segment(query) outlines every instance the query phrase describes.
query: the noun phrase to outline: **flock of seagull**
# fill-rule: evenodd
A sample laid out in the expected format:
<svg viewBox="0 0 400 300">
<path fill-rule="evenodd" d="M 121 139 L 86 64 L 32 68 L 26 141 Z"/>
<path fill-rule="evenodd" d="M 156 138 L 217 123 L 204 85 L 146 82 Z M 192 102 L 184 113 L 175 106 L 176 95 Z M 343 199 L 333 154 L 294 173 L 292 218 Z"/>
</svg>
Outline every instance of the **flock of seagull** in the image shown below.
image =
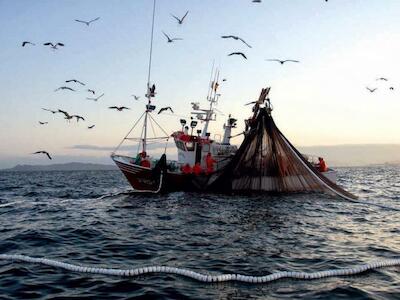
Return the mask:
<svg viewBox="0 0 400 300">
<path fill-rule="evenodd" d="M 42 110 L 47 111 L 53 114 L 61 114 L 69 123 L 74 117 L 78 123 L 80 120 L 85 121 L 85 117 L 75 114 L 71 114 L 64 110 L 60 109 L 54 110 L 46 108 L 42 108 Z M 232 39 L 236 41 L 239 41 L 249 48 L 253 47 L 241 37 L 234 35 L 222 35 L 221 39 Z M 86 89 L 85 92 L 91 93 L 91 97 L 86 97 L 86 100 L 90 100 L 96 102 L 104 96 L 104 92 L 97 96 L 96 91 L 92 89 Z M 299 63 L 299 60 L 270 58 L 264 61 L 276 62 L 282 65 L 289 63 Z M 42 45 L 49 47 L 53 50 L 57 50 L 61 47 L 65 47 L 65 44 L 61 42 L 46 42 Z M 171 14 L 172 18 L 180 25 L 183 25 L 190 11 L 186 11 L 186 13 L 181 17 Z M 64 85 L 54 90 L 55 92 L 62 91 L 76 92 L 78 88 Z M 183 40 L 183 38 L 173 37 L 163 31 L 162 32 L 166 39 L 167 43 L 173 43 L 176 41 Z M 76 19 L 73 21 L 89 26 L 100 19 L 100 16 L 88 21 Z M 86 86 L 85 83 L 77 79 L 70 79 L 65 81 L 66 84 L 76 84 L 82 87 Z M 239 56 L 247 60 L 247 57 L 245 53 L 238 51 L 228 53 L 228 56 Z M 124 106 L 111 106 L 107 108 L 121 112 L 124 110 L 128 110 L 131 108 Z M 158 112 L 158 115 L 165 111 L 175 112 L 170 106 L 161 108 Z M 31 154 L 45 154 L 49 159 L 53 159 L 47 151 L 41 150 Z M 30 41 L 22 41 L 22 47 L 26 47 L 27 45 L 34 46 L 37 45 Z M 150 95 L 155 93 L 155 84 L 149 90 Z M 136 101 L 140 100 L 140 96 L 133 94 L 132 96 Z M 39 121 L 39 125 L 47 125 L 48 121 Z M 372 93 L 378 88 L 366 88 Z M 96 126 L 94 124 L 86 127 L 91 130 Z M 261 0 L 252 0 L 253 3 L 261 3 Z M 378 78 L 377 80 L 387 81 L 387 78 Z M 395 88 L 391 87 L 389 88 L 392 90 Z M 221 80 L 226 82 L 226 79 Z M 328 0 L 324 1 L 328 3 Z"/>
<path fill-rule="evenodd" d="M 79 87 L 86 87 L 85 83 L 77 79 L 69 79 L 64 82 L 69 85 L 63 85 L 55 89 L 54 92 L 62 91 L 71 92 L 77 92 L 78 90 L 77 86 Z M 83 116 L 76 114 L 71 114 L 68 112 L 59 108 L 55 110 L 47 108 L 42 108 L 42 110 L 49 112 L 54 115 L 55 114 L 59 114 L 63 116 L 63 118 L 69 122 L 75 118 L 77 122 L 87 120 Z M 105 95 L 103 94 L 105 93 L 97 94 L 95 89 L 85 88 L 84 92 L 90 93 L 91 97 L 86 97 L 86 100 L 90 100 L 96 102 Z M 47 42 L 42 45 L 47 46 L 54 50 L 58 50 L 58 47 L 64 47 L 66 44 L 59 42 Z M 93 22 L 99 21 L 100 17 L 87 21 L 75 19 L 76 22 L 84 24 L 89 27 Z M 116 106 L 115 105 L 107 108 L 121 112 L 124 110 L 128 110 L 131 108 L 124 106 Z M 45 150 L 42 150 L 31 153 L 34 154 L 42 154 L 46 155 L 48 159 L 52 159 L 51 155 Z M 158 115 L 165 111 L 171 111 L 171 113 L 175 113 L 170 106 L 161 108 L 158 112 Z M 189 12 L 188 10 L 185 15 L 181 18 L 172 15 L 181 25 Z M 32 46 L 36 46 L 36 44 L 30 41 L 22 41 L 22 47 L 26 47 L 28 45 Z M 170 38 L 167 34 L 163 32 L 167 38 L 169 43 L 171 43 L 177 40 L 182 40 L 179 38 Z M 149 90 L 149 94 L 155 94 L 155 84 Z M 46 121 L 38 121 L 39 125 L 47 125 L 50 123 Z M 140 100 L 140 96 L 134 95 L 132 95 L 136 101 Z M 86 127 L 89 129 L 93 129 L 95 126 L 94 124 Z M 67 86 L 72 84 L 76 84 L 73 87 Z"/>
</svg>

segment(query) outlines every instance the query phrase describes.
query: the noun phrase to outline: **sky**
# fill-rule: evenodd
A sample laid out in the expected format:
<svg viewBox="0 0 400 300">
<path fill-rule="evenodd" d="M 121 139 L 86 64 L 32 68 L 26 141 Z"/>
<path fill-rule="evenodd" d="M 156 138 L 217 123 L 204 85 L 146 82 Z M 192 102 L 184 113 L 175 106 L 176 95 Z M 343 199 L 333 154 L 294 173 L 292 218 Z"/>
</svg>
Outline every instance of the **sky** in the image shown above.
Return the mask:
<svg viewBox="0 0 400 300">
<path fill-rule="evenodd" d="M 190 102 L 198 101 L 205 106 L 211 68 L 214 61 L 226 82 L 221 82 L 218 109 L 223 112 L 211 126 L 212 135 L 223 133 L 222 126 L 229 113 L 238 119 L 237 134 L 243 130 L 243 120 L 251 115 L 251 107 L 243 105 L 258 98 L 261 88 L 272 86 L 270 96 L 274 109 L 273 115 L 278 126 L 296 146 L 358 144 L 400 144 L 400 56 L 400 1 L 396 0 L 264 0 L 260 3 L 253 3 L 249 0 L 157 0 L 151 80 L 157 87 L 157 96 L 153 102 L 157 107 L 172 106 L 176 115 L 152 114 L 158 123 L 169 133 L 180 128 L 179 119 L 190 116 Z M 144 110 L 150 40 L 152 0 L 57 0 L 0 0 L 0 142 L 0 167 L 10 167 L 18 163 L 48 164 L 45 157 L 29 154 L 39 150 L 47 150 L 54 156 L 53 162 L 77 161 L 108 162 L 111 149 L 119 143 Z M 90 94 L 77 84 L 70 84 L 77 92 L 53 91 L 73 78 L 86 82 L 86 87 L 105 94 L 97 103 L 86 99 Z M 60 114 L 53 115 L 40 108 L 62 109 L 85 117 L 87 121 L 67 123 Z M 271 58 L 295 59 L 301 62 L 282 65 L 264 60 Z M 248 47 L 239 41 L 221 39 L 221 35 L 239 35 L 253 47 Z M 61 42 L 66 45 L 55 52 L 41 44 L 48 42 Z M 108 109 L 112 105 L 122 105 L 132 108 L 128 111 L 119 112 Z M 188 15 L 183 24 L 179 25 L 170 15 L 183 16 L 188 9 Z M 184 40 L 167 43 L 162 31 Z M 73 21 L 77 19 L 89 20 L 97 17 L 101 18 L 89 26 Z M 249 59 L 226 55 L 235 51 L 243 51 Z M 20 47 L 24 40 L 34 42 L 37 46 Z M 132 93 L 142 97 L 139 101 L 133 100 Z M 367 91 L 366 86 L 378 89 L 373 93 Z M 387 77 L 389 82 L 375 80 L 379 77 Z M 41 126 L 37 122 L 46 120 L 49 124 Z M 87 126 L 93 124 L 95 128 L 88 131 Z M 240 138 L 231 142 L 240 144 Z"/>
</svg>

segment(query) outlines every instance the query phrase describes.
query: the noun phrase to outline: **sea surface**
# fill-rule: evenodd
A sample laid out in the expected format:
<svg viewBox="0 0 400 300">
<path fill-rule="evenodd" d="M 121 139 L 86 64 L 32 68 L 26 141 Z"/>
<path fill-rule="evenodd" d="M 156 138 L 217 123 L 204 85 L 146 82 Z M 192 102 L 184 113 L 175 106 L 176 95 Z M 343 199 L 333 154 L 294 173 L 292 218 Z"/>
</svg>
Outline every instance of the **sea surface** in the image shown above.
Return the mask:
<svg viewBox="0 0 400 300">
<path fill-rule="evenodd" d="M 187 268 L 204 274 L 239 273 L 249 275 L 264 275 L 277 271 L 317 271 L 347 267 L 379 259 L 400 258 L 400 166 L 381 166 L 383 167 L 339 168 L 339 184 L 360 197 L 361 204 L 318 194 L 304 194 L 277 196 L 229 196 L 178 192 L 161 196 L 145 196 L 128 193 L 130 187 L 119 171 L 33 172 L 0 172 L 0 254 L 20 254 L 59 260 L 64 262 L 101 267 L 130 268 L 154 265 L 163 265 Z M 382 268 L 354 276 L 327 278 L 313 281 L 284 279 L 266 284 L 250 284 L 234 282 L 216 283 L 203 283 L 179 276 L 164 274 L 151 274 L 133 278 L 79 273 L 37 264 L 0 261 L 0 299 L 248 299 L 400 299 L 400 267 Z"/>
</svg>

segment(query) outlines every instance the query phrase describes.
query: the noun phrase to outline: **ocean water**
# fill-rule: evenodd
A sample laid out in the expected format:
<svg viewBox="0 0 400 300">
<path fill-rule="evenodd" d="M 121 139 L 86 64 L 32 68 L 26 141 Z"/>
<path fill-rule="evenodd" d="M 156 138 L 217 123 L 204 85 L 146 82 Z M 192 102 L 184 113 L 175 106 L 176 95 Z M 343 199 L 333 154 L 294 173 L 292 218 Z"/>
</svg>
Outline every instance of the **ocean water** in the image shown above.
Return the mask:
<svg viewBox="0 0 400 300">
<path fill-rule="evenodd" d="M 185 193 L 147 196 L 124 193 L 130 188 L 120 171 L 35 172 L 0 172 L 0 254 L 19 254 L 54 259 L 71 263 L 101 267 L 130 268 L 154 265 L 164 265 L 187 268 L 204 274 L 239 273 L 249 275 L 263 275 L 278 271 L 316 271 L 346 267 L 379 259 L 400 258 L 400 167 L 386 167 L 339 168 L 340 184 L 369 204 L 359 204 L 318 194 L 306 194 L 275 196 L 260 195 L 252 197 Z M 382 268 L 354 276 L 327 278 L 313 281 L 285 279 L 266 284 L 251 284 L 232 282 L 208 284 L 173 275 L 152 274 L 131 278 L 72 272 L 43 265 L 0 260 L 0 299 L 231 299 L 400 299 L 400 267 Z"/>
</svg>

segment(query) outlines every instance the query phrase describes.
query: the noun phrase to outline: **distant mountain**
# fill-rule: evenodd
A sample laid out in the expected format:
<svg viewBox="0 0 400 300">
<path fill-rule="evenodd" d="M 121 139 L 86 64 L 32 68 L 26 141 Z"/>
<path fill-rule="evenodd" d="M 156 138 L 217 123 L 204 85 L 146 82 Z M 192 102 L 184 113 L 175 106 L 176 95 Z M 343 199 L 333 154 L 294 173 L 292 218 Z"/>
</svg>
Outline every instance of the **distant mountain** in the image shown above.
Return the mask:
<svg viewBox="0 0 400 300">
<path fill-rule="evenodd" d="M 18 165 L 12 168 L 8 169 L 4 169 L 3 171 L 69 171 L 92 170 L 115 170 L 119 169 L 116 166 L 112 165 L 101 164 L 83 163 L 72 162 L 70 163 L 59 164 L 41 165 Z"/>
<path fill-rule="evenodd" d="M 305 154 L 311 154 L 324 157 L 324 158 L 330 166 L 361 166 L 383 164 L 400 164 L 400 144 L 361 144 L 359 145 L 344 145 L 320 146 L 298 147 L 301 152 Z"/>
</svg>

